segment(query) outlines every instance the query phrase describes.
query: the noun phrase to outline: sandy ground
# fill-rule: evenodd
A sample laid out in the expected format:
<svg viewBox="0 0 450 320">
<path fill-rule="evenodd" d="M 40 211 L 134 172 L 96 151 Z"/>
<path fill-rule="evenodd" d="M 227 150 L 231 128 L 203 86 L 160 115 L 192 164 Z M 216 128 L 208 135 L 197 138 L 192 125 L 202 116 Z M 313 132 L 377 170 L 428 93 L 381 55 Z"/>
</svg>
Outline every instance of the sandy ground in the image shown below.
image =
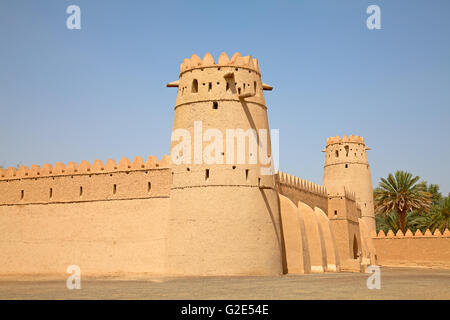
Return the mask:
<svg viewBox="0 0 450 320">
<path fill-rule="evenodd" d="M 375 289 L 369 290 L 365 284 L 370 274 L 358 273 L 334 273 L 299 275 L 288 275 L 277 277 L 232 277 L 135 279 L 122 280 L 111 278 L 82 278 L 81 290 L 67 290 L 66 285 L 66 279 L 38 280 L 25 278 L 20 281 L 11 281 L 6 278 L 0 279 L 0 299 L 450 299 L 450 270 L 407 268 L 392 268 L 382 267 L 381 272 L 381 289 Z"/>
</svg>

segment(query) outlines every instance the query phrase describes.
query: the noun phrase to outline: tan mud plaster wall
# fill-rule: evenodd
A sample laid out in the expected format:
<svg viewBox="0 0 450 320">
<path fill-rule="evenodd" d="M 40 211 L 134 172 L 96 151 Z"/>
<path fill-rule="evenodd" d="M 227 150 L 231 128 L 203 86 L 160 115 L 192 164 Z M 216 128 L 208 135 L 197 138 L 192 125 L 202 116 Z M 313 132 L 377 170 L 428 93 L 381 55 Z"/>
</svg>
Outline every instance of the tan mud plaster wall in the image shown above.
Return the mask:
<svg viewBox="0 0 450 320">
<path fill-rule="evenodd" d="M 323 272 L 327 271 L 327 257 L 325 243 L 323 233 L 318 219 L 313 209 L 304 203 L 300 201 L 298 203 L 298 208 L 299 212 L 303 215 L 305 226 L 305 228 L 309 250 L 311 265 L 311 272 Z"/>
<path fill-rule="evenodd" d="M 98 160 L 91 166 L 85 161 L 80 166 L 46 165 L 41 168 L 34 166 L 31 171 L 23 168 L 16 172 L 10 169 L 0 180 L 0 274 L 65 274 L 67 266 L 74 264 L 78 265 L 83 275 L 100 275 L 128 273 L 147 273 L 160 274 L 164 272 L 165 242 L 167 219 L 169 210 L 171 173 L 169 168 L 159 168 L 156 158 L 150 157 L 146 164 L 138 156 L 132 164 L 125 157 L 118 166 L 110 160 L 105 166 Z"/>
<path fill-rule="evenodd" d="M 376 250 L 378 264 L 384 266 L 413 266 L 434 267 L 450 269 L 450 235 L 444 236 L 430 236 L 398 237 L 376 237 L 372 239 Z"/>
<path fill-rule="evenodd" d="M 171 275 L 257 275 L 282 274 L 282 243 L 278 205 L 274 189 L 261 189 L 257 186 L 212 186 L 208 188 L 193 187 L 172 190 L 172 199 L 180 199 L 178 206 L 171 200 L 171 210 L 169 219 L 167 240 L 168 256 L 167 273 Z"/>
<path fill-rule="evenodd" d="M 327 191 L 325 187 L 314 183 L 280 171 L 277 176 L 278 178 L 278 183 L 279 193 L 289 198 L 292 202 L 296 204 L 300 201 L 306 204 L 312 208 L 317 207 L 326 213 L 328 212 L 328 204 Z"/>
<path fill-rule="evenodd" d="M 314 211 L 319 222 L 319 227 L 321 228 L 325 244 L 326 253 L 327 257 L 327 271 L 332 272 L 340 272 L 340 261 L 338 251 L 336 244 L 334 233 L 331 223 L 326 214 L 319 208 L 315 206 Z"/>
<path fill-rule="evenodd" d="M 89 275 L 116 273 L 163 273 L 164 269 L 163 261 L 165 250 L 164 244 L 166 224 L 169 208 L 169 198 L 152 198 L 146 199 L 102 201 L 59 204 L 8 206 L 0 206 L 0 274 L 64 274 L 68 266 L 74 264 L 80 266 L 82 274 Z"/>
<path fill-rule="evenodd" d="M 284 253 L 285 264 L 284 265 L 284 273 L 295 274 L 310 273 L 311 271 L 309 248 L 303 215 L 295 204 L 288 198 L 280 194 L 280 205 Z"/>
</svg>

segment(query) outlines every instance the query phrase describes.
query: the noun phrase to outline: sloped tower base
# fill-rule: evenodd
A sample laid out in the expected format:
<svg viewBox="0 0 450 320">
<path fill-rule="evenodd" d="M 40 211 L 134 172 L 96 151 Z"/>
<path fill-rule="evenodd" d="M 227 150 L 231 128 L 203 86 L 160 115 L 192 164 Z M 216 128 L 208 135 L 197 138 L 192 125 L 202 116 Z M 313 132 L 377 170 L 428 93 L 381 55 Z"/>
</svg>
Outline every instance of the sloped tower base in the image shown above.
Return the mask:
<svg viewBox="0 0 450 320">
<path fill-rule="evenodd" d="M 166 269 L 169 275 L 196 276 L 242 275 L 277 275 L 282 273 L 281 242 L 278 202 L 278 197 L 275 191 L 271 189 L 262 189 L 252 186 L 217 186 L 206 188 L 189 188 L 172 190 L 172 201 L 170 213 L 167 240 L 167 254 Z"/>
</svg>

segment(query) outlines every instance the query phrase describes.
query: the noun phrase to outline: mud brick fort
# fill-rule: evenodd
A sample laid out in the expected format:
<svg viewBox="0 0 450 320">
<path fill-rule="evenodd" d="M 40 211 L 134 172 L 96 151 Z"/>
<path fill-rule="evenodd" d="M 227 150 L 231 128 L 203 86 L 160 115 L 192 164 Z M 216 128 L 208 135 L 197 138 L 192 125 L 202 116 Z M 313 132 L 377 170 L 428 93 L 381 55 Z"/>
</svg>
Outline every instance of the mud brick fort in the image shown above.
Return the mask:
<svg viewBox="0 0 450 320">
<path fill-rule="evenodd" d="M 155 157 L 128 159 L 87 162 L 49 165 L 0 169 L 0 275 L 30 275 L 65 274 L 68 265 L 79 265 L 84 275 L 121 275 L 144 274 L 163 276 L 266 275 L 351 271 L 362 272 L 368 265 L 421 266 L 450 268 L 450 232 L 400 233 L 376 234 L 371 176 L 366 144 L 361 136 L 328 137 L 325 150 L 323 186 L 280 171 L 263 175 L 264 169 L 271 169 L 272 164 L 251 161 L 252 153 L 246 153 L 244 161 L 236 161 L 237 145 L 221 153 L 228 161 L 212 163 L 175 161 L 182 153 L 173 154 L 179 141 L 171 139 L 171 156 L 165 156 L 159 161 Z M 203 130 L 212 129 L 225 135 L 228 129 L 269 130 L 264 92 L 273 88 L 262 82 L 257 59 L 237 53 L 230 58 L 223 52 L 216 63 L 209 53 L 202 59 L 195 54 L 181 64 L 179 79 L 166 85 L 178 89 L 174 111 L 173 133 L 180 129 L 195 135 L 195 121 L 202 121 Z M 197 147 L 193 142 L 186 152 L 193 153 Z M 271 155 L 270 139 L 267 152 Z"/>
</svg>

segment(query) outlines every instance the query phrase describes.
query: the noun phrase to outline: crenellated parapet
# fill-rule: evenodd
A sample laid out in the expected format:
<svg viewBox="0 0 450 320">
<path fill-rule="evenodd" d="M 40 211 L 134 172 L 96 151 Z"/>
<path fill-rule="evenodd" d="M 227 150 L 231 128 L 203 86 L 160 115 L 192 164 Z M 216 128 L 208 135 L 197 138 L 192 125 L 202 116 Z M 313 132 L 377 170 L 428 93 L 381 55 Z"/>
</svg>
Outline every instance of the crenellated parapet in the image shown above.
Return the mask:
<svg viewBox="0 0 450 320">
<path fill-rule="evenodd" d="M 396 232 L 390 230 L 386 233 L 380 229 L 377 235 L 375 231 L 370 234 L 376 250 L 378 264 L 382 266 L 411 266 L 430 267 L 450 269 L 450 233 L 447 227 L 442 233 L 438 228 L 433 233 L 429 228 L 423 233 L 418 229 L 414 233 L 409 229 L 404 233 L 400 230 Z"/>
<path fill-rule="evenodd" d="M 360 136 L 351 135 L 347 137 L 345 134 L 341 139 L 339 136 L 331 137 L 327 138 L 326 144 L 329 145 L 339 143 L 355 143 L 364 144 L 364 138 Z"/>
<path fill-rule="evenodd" d="M 300 178 L 280 171 L 277 172 L 276 177 L 279 193 L 284 196 L 290 199 L 293 203 L 298 204 L 300 200 L 301 202 L 306 204 L 312 208 L 317 207 L 324 211 L 326 213 L 328 208 L 328 204 L 327 191 L 325 187 L 321 185 Z"/>
<path fill-rule="evenodd" d="M 234 102 L 243 103 L 252 103 L 262 108 L 266 109 L 263 90 L 272 90 L 273 88 L 261 81 L 261 75 L 257 59 L 247 56 L 242 56 L 239 51 L 230 58 L 223 52 L 216 63 L 210 53 L 206 53 L 203 59 L 194 53 L 190 59 L 185 59 L 180 68 L 179 80 L 168 83 L 166 87 L 174 87 L 178 88 L 177 94 L 176 107 L 187 106 L 191 108 L 194 103 L 204 110 L 220 110 L 224 108 L 232 108 Z M 221 111 L 215 111 L 216 114 Z"/>
<path fill-rule="evenodd" d="M 250 56 L 241 56 L 240 52 L 236 52 L 230 60 L 227 54 L 223 52 L 219 57 L 217 63 L 215 62 L 213 57 L 210 53 L 206 53 L 203 60 L 197 55 L 194 53 L 190 59 L 184 59 L 183 63 L 180 66 L 180 73 L 182 73 L 193 69 L 200 68 L 223 67 L 237 67 L 246 68 L 255 72 L 260 73 L 260 71 L 257 59 Z"/>
<path fill-rule="evenodd" d="M 366 151 L 371 149 L 365 145 L 363 137 L 351 135 L 348 137 L 345 135 L 341 138 L 338 136 L 327 138 L 326 144 L 326 148 L 321 151 L 325 152 L 325 167 L 330 166 L 338 166 L 340 170 L 352 168 L 355 164 L 368 166 Z"/>
<path fill-rule="evenodd" d="M 433 234 L 428 228 L 423 234 L 418 228 L 414 234 L 413 234 L 411 230 L 408 229 L 405 233 L 405 234 L 400 230 L 399 229 L 396 234 L 391 229 L 385 234 L 383 230 L 379 230 L 378 234 L 372 233 L 372 238 L 381 239 L 391 239 L 414 238 L 418 238 L 437 237 L 450 238 L 450 232 L 448 228 L 447 227 L 443 233 L 438 229 L 436 229 Z"/>
<path fill-rule="evenodd" d="M 170 167 L 170 156 L 164 155 L 160 163 L 155 156 L 149 156 L 146 162 L 142 157 L 137 156 L 132 163 L 128 158 L 124 157 L 123 156 L 118 165 L 114 159 L 108 159 L 105 164 L 100 160 L 95 160 L 91 165 L 87 160 L 82 160 L 79 166 L 76 162 L 69 162 L 66 166 L 63 162 L 58 162 L 53 166 L 50 164 L 45 164 L 41 167 L 38 165 L 33 165 L 29 168 L 28 166 L 21 165 L 18 169 L 14 167 L 10 167 L 7 169 L 0 168 L 0 180 L 6 180 L 30 178 L 50 177 L 54 176 L 71 175 L 91 174 L 98 173 L 108 173 L 126 171 L 130 171 L 150 169 L 166 169 Z"/>
<path fill-rule="evenodd" d="M 322 185 L 317 184 L 286 173 L 279 171 L 278 174 L 278 180 L 280 184 L 296 189 L 311 193 L 317 194 L 323 196 L 327 197 L 327 189 Z"/>
<path fill-rule="evenodd" d="M 16 205 L 97 201 L 160 197 L 169 197 L 170 192 L 171 172 L 170 158 L 166 155 L 159 161 L 155 156 L 149 156 L 146 162 L 142 157 L 136 157 L 132 163 L 128 158 L 122 158 L 118 164 L 112 159 L 108 159 L 105 164 L 100 160 L 96 160 L 91 164 L 84 160 L 79 164 L 70 161 L 67 165 L 58 161 L 54 166 L 50 164 L 45 164 L 41 167 L 33 164 L 30 168 L 22 166 L 17 169 L 13 167 L 6 169 L 0 169 L 0 205 Z"/>
</svg>

